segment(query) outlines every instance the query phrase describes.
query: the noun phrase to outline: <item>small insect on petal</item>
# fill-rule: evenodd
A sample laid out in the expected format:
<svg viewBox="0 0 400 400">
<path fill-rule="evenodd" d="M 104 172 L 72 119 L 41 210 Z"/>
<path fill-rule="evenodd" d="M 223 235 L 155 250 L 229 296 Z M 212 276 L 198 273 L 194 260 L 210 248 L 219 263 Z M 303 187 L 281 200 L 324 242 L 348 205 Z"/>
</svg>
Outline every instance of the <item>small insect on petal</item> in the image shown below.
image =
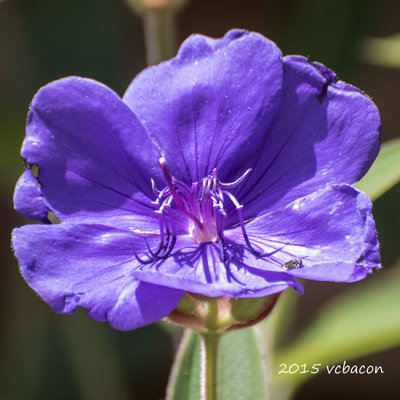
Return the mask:
<svg viewBox="0 0 400 400">
<path fill-rule="evenodd" d="M 303 266 L 302 261 L 299 259 L 293 259 L 283 264 L 283 268 L 286 270 L 297 269 Z"/>
</svg>

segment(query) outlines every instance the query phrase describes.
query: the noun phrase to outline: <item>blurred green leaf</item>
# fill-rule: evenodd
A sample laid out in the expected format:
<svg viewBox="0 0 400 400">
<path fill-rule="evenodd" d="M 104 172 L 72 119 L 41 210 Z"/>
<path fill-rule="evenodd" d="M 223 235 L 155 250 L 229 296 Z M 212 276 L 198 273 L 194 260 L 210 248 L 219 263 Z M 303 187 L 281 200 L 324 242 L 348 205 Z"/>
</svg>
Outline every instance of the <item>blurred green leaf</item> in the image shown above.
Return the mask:
<svg viewBox="0 0 400 400">
<path fill-rule="evenodd" d="M 380 152 L 376 160 L 369 171 L 363 179 L 358 182 L 355 186 L 359 189 L 365 191 L 374 201 L 400 181 L 400 138 L 389 141 L 383 144 Z"/>
<path fill-rule="evenodd" d="M 166 400 L 174 400 L 182 398 L 189 400 L 196 400 L 200 399 L 200 364 L 201 342 L 200 336 L 192 331 L 186 330 L 179 345 L 169 380 Z"/>
<path fill-rule="evenodd" d="M 257 332 L 254 328 L 247 328 L 227 333 L 221 337 L 219 346 L 218 369 L 218 400 L 240 400 L 244 399 L 265 400 L 266 396 L 266 372 L 265 361 Z M 201 398 L 200 383 L 201 337 L 197 334 L 192 332 L 186 332 L 179 347 L 171 375 L 167 393 L 167 400 L 175 400 L 180 399 L 197 400 Z"/>
<path fill-rule="evenodd" d="M 282 362 L 289 366 L 294 363 L 299 365 L 306 364 L 309 370 L 314 363 L 321 363 L 323 368 L 334 363 L 351 360 L 400 345 L 400 292 L 399 288 L 400 278 L 400 262 L 398 266 L 384 276 L 376 275 L 374 280 L 360 288 L 356 288 L 333 300 L 321 310 L 311 325 L 294 342 L 276 354 L 274 365 L 278 368 Z M 278 371 L 273 371 L 272 377 L 278 382 L 286 381 L 290 384 L 297 385 L 304 380 L 313 376 L 312 374 L 278 374 Z"/>
<path fill-rule="evenodd" d="M 258 326 L 261 331 L 265 347 L 268 354 L 278 347 L 282 346 L 286 339 L 286 342 L 290 331 L 291 331 L 295 319 L 294 314 L 296 311 L 297 302 L 300 295 L 295 289 L 288 289 L 281 293 L 279 299 L 274 307 L 273 312 L 260 322 Z"/>
<path fill-rule="evenodd" d="M 385 67 L 389 67 L 400 68 L 400 33 L 392 36 L 384 38 L 375 38 L 371 37 L 363 39 L 360 44 L 360 51 L 362 59 L 367 62 L 371 64 Z"/>
</svg>

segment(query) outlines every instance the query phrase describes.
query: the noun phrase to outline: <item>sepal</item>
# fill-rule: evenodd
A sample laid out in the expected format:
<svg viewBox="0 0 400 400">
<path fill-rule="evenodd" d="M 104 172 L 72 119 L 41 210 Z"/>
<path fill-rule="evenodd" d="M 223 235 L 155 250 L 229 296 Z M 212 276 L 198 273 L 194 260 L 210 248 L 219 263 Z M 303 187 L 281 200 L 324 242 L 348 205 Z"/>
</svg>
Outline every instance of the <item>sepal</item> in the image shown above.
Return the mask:
<svg viewBox="0 0 400 400">
<path fill-rule="evenodd" d="M 171 312 L 168 316 L 169 320 L 173 322 L 201 333 L 214 332 L 218 332 L 223 333 L 231 330 L 248 327 L 253 325 L 269 315 L 279 297 L 280 293 L 260 298 L 240 298 L 218 297 L 208 297 L 192 293 L 186 292 L 179 303 L 176 309 Z"/>
</svg>

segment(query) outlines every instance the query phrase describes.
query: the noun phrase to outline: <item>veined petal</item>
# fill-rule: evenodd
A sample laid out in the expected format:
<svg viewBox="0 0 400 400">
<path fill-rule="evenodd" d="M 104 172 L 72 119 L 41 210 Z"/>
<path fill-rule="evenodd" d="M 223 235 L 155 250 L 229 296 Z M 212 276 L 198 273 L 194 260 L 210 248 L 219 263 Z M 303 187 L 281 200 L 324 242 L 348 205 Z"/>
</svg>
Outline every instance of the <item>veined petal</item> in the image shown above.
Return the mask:
<svg viewBox="0 0 400 400">
<path fill-rule="evenodd" d="M 343 82 L 337 81 L 335 74 L 321 64 L 311 63 L 304 57 L 292 56 L 284 58 L 284 74 L 282 100 L 274 122 L 265 133 L 265 140 L 260 145 L 260 150 L 250 166 L 254 169 L 245 184 L 240 186 L 237 195 L 245 207 L 244 212 L 248 218 L 260 215 L 266 210 L 282 208 L 297 198 L 310 194 L 328 183 L 344 183 L 351 184 L 357 181 L 367 172 L 378 153 L 380 145 L 380 119 L 378 111 L 373 102 L 361 91 Z"/>
<path fill-rule="evenodd" d="M 38 166 L 38 182 L 41 188 L 36 197 L 43 196 L 50 207 L 61 220 L 77 221 L 82 222 L 85 217 L 93 218 L 112 217 L 128 214 L 149 216 L 157 224 L 149 199 L 155 199 L 151 189 L 150 178 L 155 178 L 159 172 L 158 163 L 159 153 L 147 135 L 143 127 L 132 112 L 116 94 L 104 85 L 92 80 L 75 77 L 70 77 L 53 82 L 42 88 L 34 98 L 28 117 L 26 136 L 21 153 L 30 164 Z M 19 196 L 28 196 L 32 194 L 31 181 L 28 185 L 18 185 Z"/>
<path fill-rule="evenodd" d="M 279 104 L 282 79 L 282 68 L 281 53 L 274 43 L 255 33 L 234 30 L 229 32 L 222 39 L 213 39 L 200 35 L 190 36 L 182 45 L 176 58 L 148 68 L 134 79 L 123 98 L 158 144 L 166 160 L 172 175 L 189 184 L 205 177 L 215 168 L 223 173 L 219 176 L 238 175 L 238 162 L 243 165 L 252 158 L 260 143 Z"/>
<path fill-rule="evenodd" d="M 283 271 L 265 271 L 247 263 L 243 256 L 244 249 L 242 245 L 230 244 L 229 249 L 231 258 L 229 264 L 224 264 L 221 260 L 220 250 L 216 243 L 210 243 L 196 244 L 190 236 L 179 236 L 173 253 L 167 260 L 157 261 L 151 264 L 143 265 L 133 271 L 133 276 L 142 281 L 159 284 L 174 288 L 185 288 L 185 291 L 196 293 L 211 297 L 225 296 L 246 298 L 251 297 L 261 297 L 280 292 L 291 286 L 302 292 L 302 286 L 289 274 Z"/>
<path fill-rule="evenodd" d="M 20 264 L 22 274 L 28 283 L 57 313 L 73 313 L 77 306 L 87 307 L 89 316 L 98 321 L 108 321 L 115 328 L 121 330 L 134 329 L 153 322 L 169 314 L 177 305 L 183 293 L 183 291 L 137 281 L 132 274 L 132 270 L 138 265 L 133 253 L 133 246 L 139 246 L 132 233 L 117 230 L 109 227 L 97 225 L 75 225 L 62 223 L 55 225 L 28 225 L 14 230 L 12 240 L 14 249 Z"/>
<path fill-rule="evenodd" d="M 257 258 L 249 252 L 246 256 L 247 262 L 257 268 L 276 271 L 284 269 L 284 264 L 296 259 L 301 260 L 302 266 L 298 268 L 289 269 L 285 272 L 297 277 L 316 280 L 344 282 L 352 282 L 362 279 L 376 268 L 380 268 L 379 248 L 375 226 L 372 216 L 372 204 L 369 198 L 363 193 L 348 185 L 331 185 L 307 196 L 294 201 L 284 208 L 259 217 L 246 224 L 246 230 L 250 241 L 257 251 L 269 253 L 269 257 Z M 244 243 L 240 230 L 236 228 L 226 232 L 226 237 L 239 244 Z"/>
</svg>

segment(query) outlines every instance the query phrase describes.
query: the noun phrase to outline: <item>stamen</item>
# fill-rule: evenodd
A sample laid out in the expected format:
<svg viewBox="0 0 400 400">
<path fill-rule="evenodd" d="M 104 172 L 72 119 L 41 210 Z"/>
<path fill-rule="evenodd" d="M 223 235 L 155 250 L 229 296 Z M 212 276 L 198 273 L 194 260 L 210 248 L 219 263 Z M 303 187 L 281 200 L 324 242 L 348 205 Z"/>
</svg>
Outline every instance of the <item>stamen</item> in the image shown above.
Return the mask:
<svg viewBox="0 0 400 400">
<path fill-rule="evenodd" d="M 205 192 L 205 197 L 207 197 L 210 191 L 212 182 L 209 178 L 209 176 L 206 181 L 207 183 L 206 189 Z"/>
<path fill-rule="evenodd" d="M 161 157 L 159 162 L 167 185 L 160 191 L 152 178 L 151 183 L 152 189 L 157 198 L 152 203 L 158 208 L 154 211 L 159 215 L 160 231 L 159 242 L 156 248 L 152 249 L 148 240 L 144 238 L 148 250 L 144 252 L 145 258 L 140 258 L 134 249 L 134 255 L 140 264 L 149 264 L 166 258 L 171 254 L 176 242 L 175 224 L 170 218 L 171 204 L 173 200 L 177 209 L 190 219 L 189 232 L 197 243 L 210 242 L 218 242 L 221 261 L 228 267 L 229 261 L 229 256 L 224 240 L 224 219 L 226 215 L 224 207 L 224 196 L 226 195 L 235 206 L 239 217 L 242 233 L 245 241 L 250 252 L 258 257 L 267 255 L 254 249 L 251 244 L 245 228 L 242 212 L 243 207 L 229 191 L 239 185 L 251 171 L 251 169 L 246 170 L 244 174 L 232 183 L 219 182 L 216 169 L 200 181 L 189 186 L 184 182 L 179 181 L 169 174 L 165 158 Z"/>
<path fill-rule="evenodd" d="M 154 253 L 152 250 L 146 238 L 145 240 L 146 246 L 151 256 L 150 258 L 158 258 L 159 254 L 167 248 L 170 241 L 170 233 L 168 229 L 167 231 L 165 241 L 164 243 L 164 236 L 163 234 L 161 238 L 160 236 L 160 243 L 156 251 Z"/>
<path fill-rule="evenodd" d="M 145 253 L 148 258 L 149 259 L 145 260 L 139 257 L 136 250 L 134 245 L 133 248 L 134 255 L 137 261 L 143 265 L 150 264 L 158 260 L 162 260 L 168 258 L 174 247 L 176 243 L 176 235 L 174 234 L 171 235 L 169 230 L 167 230 L 165 241 L 160 238 L 160 243 L 156 251 L 152 250 L 146 238 L 144 238 L 149 254 Z"/>
<path fill-rule="evenodd" d="M 262 253 L 254 249 L 250 242 L 249 238 L 246 231 L 242 212 L 243 206 L 244 205 L 240 205 L 236 198 L 229 192 L 228 192 L 224 190 L 222 192 L 227 195 L 235 206 L 238 215 L 241 228 L 242 234 L 247 246 L 251 253 L 257 257 L 265 257 L 270 255 L 270 253 Z"/>
<path fill-rule="evenodd" d="M 168 172 L 166 164 L 166 161 L 162 156 L 159 160 L 160 165 L 164 175 L 164 177 L 167 182 L 169 188 L 176 204 L 179 210 L 185 215 L 192 219 L 197 225 L 201 231 L 204 231 L 204 228 L 200 221 L 193 214 L 186 210 L 186 209 L 182 203 L 180 198 L 178 194 L 176 193 L 171 177 Z"/>
<path fill-rule="evenodd" d="M 169 208 L 172 201 L 172 196 L 169 194 L 166 200 L 164 200 L 161 206 L 158 210 L 155 210 L 155 212 L 161 214 L 159 215 L 163 215 L 163 213 L 165 208 Z"/>
<path fill-rule="evenodd" d="M 158 196 L 160 195 L 161 191 L 156 188 L 154 179 L 151 178 L 151 183 L 152 189 L 155 195 Z"/>
<path fill-rule="evenodd" d="M 137 253 L 134 244 L 133 246 L 133 250 L 134 256 L 139 263 L 143 265 L 145 265 L 153 263 L 155 260 L 151 258 L 147 260 L 144 260 L 139 257 Z"/>
<path fill-rule="evenodd" d="M 173 235 L 169 245 L 166 250 L 165 252 L 160 258 L 164 259 L 168 258 L 172 251 L 176 243 L 176 235 Z"/>
<path fill-rule="evenodd" d="M 220 189 L 225 189 L 227 190 L 232 189 L 238 186 L 246 177 L 252 170 L 252 168 L 250 168 L 246 170 L 243 175 L 233 182 L 229 183 L 224 183 L 216 179 L 218 187 L 222 188 Z M 216 170 L 214 168 L 214 170 L 216 174 Z"/>
<path fill-rule="evenodd" d="M 168 187 L 166 187 L 160 191 L 156 188 L 154 187 L 155 190 L 159 192 L 157 199 L 154 201 L 152 201 L 152 204 L 157 205 L 158 205 L 160 201 L 163 197 L 171 195 Z M 153 191 L 154 193 L 154 190 Z"/>
</svg>

